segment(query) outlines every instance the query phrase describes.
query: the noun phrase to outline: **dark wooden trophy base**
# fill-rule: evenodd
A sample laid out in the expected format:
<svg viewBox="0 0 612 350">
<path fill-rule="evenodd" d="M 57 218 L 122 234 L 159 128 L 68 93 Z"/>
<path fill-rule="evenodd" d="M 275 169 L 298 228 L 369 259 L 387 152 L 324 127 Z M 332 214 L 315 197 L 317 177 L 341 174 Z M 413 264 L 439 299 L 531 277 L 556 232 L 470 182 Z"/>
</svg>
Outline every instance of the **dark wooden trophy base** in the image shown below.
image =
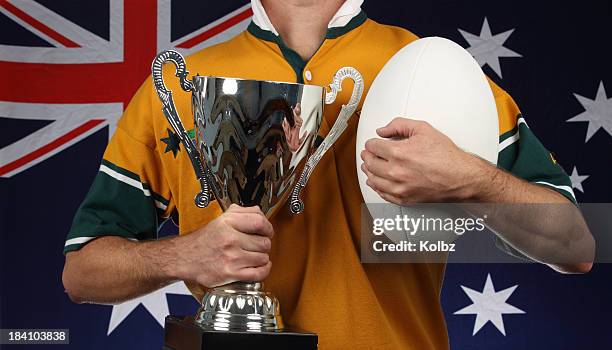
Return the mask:
<svg viewBox="0 0 612 350">
<path fill-rule="evenodd" d="M 196 350 L 204 349 L 209 350 L 224 349 L 258 349 L 273 350 L 277 349 L 308 350 L 317 349 L 318 339 L 316 334 L 303 332 L 290 329 L 274 332 L 240 332 L 207 330 L 194 323 L 194 317 L 179 318 L 174 316 L 167 316 L 165 322 L 164 350 Z"/>
</svg>

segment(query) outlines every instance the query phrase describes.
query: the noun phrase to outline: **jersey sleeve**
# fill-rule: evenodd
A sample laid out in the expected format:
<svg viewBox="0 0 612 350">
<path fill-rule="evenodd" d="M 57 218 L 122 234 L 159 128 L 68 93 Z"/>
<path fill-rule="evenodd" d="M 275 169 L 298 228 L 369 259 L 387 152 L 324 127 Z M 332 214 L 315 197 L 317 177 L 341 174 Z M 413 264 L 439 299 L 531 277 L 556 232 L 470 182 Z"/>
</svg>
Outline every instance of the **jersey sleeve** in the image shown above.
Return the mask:
<svg viewBox="0 0 612 350">
<path fill-rule="evenodd" d="M 159 152 L 157 151 L 151 109 L 151 96 L 152 87 L 148 79 L 131 101 L 119 122 L 116 130 L 104 153 L 99 170 L 88 193 L 76 213 L 65 243 L 64 253 L 79 250 L 90 241 L 103 236 L 117 236 L 132 240 L 145 240 L 157 238 L 158 225 L 169 216 L 173 209 L 170 190 L 163 175 L 163 167 Z"/>
<path fill-rule="evenodd" d="M 576 200 L 573 192 L 570 178 L 551 153 L 539 140 L 529 127 L 525 118 L 521 113 L 517 105 L 511 96 L 491 82 L 497 105 L 500 128 L 500 133 L 498 161 L 498 167 L 507 171 L 514 175 L 531 183 L 549 188 L 561 194 L 575 204 Z M 507 253 L 520 259 L 531 260 L 523 254 L 499 237 L 495 236 L 496 246 Z"/>
<path fill-rule="evenodd" d="M 525 117 L 521 113 L 513 99 L 504 91 L 496 87 L 494 90 L 500 123 L 500 133 L 498 161 L 498 166 L 516 176 L 534 184 L 547 187 L 561 194 L 571 201 L 575 203 L 576 199 L 572 189 L 570 177 L 558 163 L 553 155 L 540 141 L 529 127 Z"/>
</svg>

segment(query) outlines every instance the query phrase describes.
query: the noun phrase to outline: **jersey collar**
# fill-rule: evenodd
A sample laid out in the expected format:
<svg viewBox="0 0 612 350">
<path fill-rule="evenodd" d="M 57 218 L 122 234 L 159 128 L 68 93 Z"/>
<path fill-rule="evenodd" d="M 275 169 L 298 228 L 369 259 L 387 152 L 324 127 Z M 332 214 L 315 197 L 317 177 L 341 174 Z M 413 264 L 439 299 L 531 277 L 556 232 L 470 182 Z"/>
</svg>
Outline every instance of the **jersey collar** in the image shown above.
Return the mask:
<svg viewBox="0 0 612 350">
<path fill-rule="evenodd" d="M 340 28 L 346 27 L 354 18 L 362 14 L 361 7 L 363 0 L 346 0 L 330 21 L 328 25 L 328 31 L 334 31 Z M 270 21 L 262 5 L 260 0 L 251 0 L 251 4 L 253 12 L 253 23 L 262 30 L 270 32 L 277 37 L 279 34 Z"/>
<path fill-rule="evenodd" d="M 308 62 L 303 60 L 297 53 L 286 45 L 276 31 L 270 22 L 260 1 L 261 0 L 252 0 L 253 14 L 253 19 L 247 29 L 250 34 L 259 39 L 275 43 L 277 44 L 284 58 L 296 73 L 296 81 L 299 83 L 304 83 L 302 74 Z M 363 24 L 367 19 L 365 12 L 359 7 L 364 0 L 347 0 L 341 7 L 332 19 L 329 24 L 325 39 L 335 39 L 347 33 Z"/>
</svg>

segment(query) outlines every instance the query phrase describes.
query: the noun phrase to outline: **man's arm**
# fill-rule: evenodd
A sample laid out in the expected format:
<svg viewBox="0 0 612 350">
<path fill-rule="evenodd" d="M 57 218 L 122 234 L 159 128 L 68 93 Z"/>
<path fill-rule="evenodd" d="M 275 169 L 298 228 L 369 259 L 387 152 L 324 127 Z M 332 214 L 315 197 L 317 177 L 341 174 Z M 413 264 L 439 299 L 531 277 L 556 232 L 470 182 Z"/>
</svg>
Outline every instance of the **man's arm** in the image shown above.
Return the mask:
<svg viewBox="0 0 612 350">
<path fill-rule="evenodd" d="M 544 262 L 557 271 L 565 273 L 585 273 L 591 270 L 595 251 L 595 242 L 579 209 L 564 196 L 545 186 L 530 183 L 500 169 L 477 157 L 468 155 L 469 168 L 474 174 L 471 181 L 467 183 L 468 200 L 481 203 L 521 203 L 526 205 L 510 205 L 488 215 L 487 223 L 490 228 L 496 231 L 501 238 L 523 254 L 537 261 Z M 499 206 L 486 206 L 482 209 L 499 209 Z"/>
<path fill-rule="evenodd" d="M 361 156 L 364 161 L 362 169 L 368 176 L 368 184 L 385 200 L 400 205 L 441 202 L 534 203 L 556 203 L 560 205 L 542 207 L 545 212 L 536 213 L 528 208 L 518 208 L 513 212 L 509 211 L 502 215 L 494 215 L 492 225 L 503 239 L 532 259 L 545 262 L 554 257 L 563 263 L 550 264 L 555 270 L 569 273 L 586 272 L 590 270 L 594 256 L 595 243 L 578 209 L 573 206 L 570 201 L 550 189 L 524 181 L 476 157 L 461 150 L 447 137 L 425 122 L 398 118 L 387 126 L 378 130 L 378 135 L 386 139 L 369 140 Z"/>
<path fill-rule="evenodd" d="M 134 242 L 118 237 L 101 237 L 89 243 L 81 249 L 67 254 L 62 279 L 67 292 L 74 302 L 116 303 L 146 294 L 178 280 L 191 281 L 207 287 L 212 287 L 240 280 L 262 281 L 269 274 L 271 266 L 268 254 L 271 247 L 271 239 L 274 233 L 272 226 L 258 207 L 245 208 L 232 205 L 225 213 L 202 228 L 188 235 L 146 242 Z"/>
<path fill-rule="evenodd" d="M 176 279 L 161 260 L 150 258 L 156 254 L 162 255 L 174 249 L 176 238 L 142 243 L 136 243 L 120 237 L 109 236 L 99 238 L 91 242 L 80 250 L 67 253 L 62 279 L 65 289 L 72 301 L 79 303 L 87 302 L 106 303 L 112 304 L 146 294 L 171 283 Z M 146 250 L 150 250 L 151 255 L 143 254 Z"/>
</svg>

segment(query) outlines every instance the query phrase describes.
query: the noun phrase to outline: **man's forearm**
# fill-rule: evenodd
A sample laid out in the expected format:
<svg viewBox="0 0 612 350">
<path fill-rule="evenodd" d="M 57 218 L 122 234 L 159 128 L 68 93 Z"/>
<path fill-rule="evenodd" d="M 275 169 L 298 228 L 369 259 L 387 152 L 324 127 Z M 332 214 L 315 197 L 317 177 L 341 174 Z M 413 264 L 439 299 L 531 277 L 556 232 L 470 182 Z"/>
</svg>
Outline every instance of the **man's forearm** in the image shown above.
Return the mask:
<svg viewBox="0 0 612 350">
<path fill-rule="evenodd" d="M 72 300 L 76 302 L 115 303 L 134 298 L 153 291 L 177 280 L 172 265 L 178 255 L 173 253 L 176 249 L 177 240 L 179 237 L 147 242 L 133 242 L 120 237 L 102 237 L 91 242 L 78 251 L 68 253 L 66 257 L 67 261 L 63 273 L 63 281 L 67 292 Z"/>
<path fill-rule="evenodd" d="M 540 185 L 530 183 L 502 170 L 479 158 L 474 157 L 475 167 L 479 175 L 474 177 L 472 184 L 472 196 L 475 201 L 483 203 L 569 203 L 569 200 L 564 197 L 560 194 L 550 189 Z"/>
<path fill-rule="evenodd" d="M 489 215 L 487 220 L 490 227 L 495 230 L 502 239 L 532 259 L 549 264 L 558 270 L 566 272 L 583 272 L 589 268 L 594 256 L 594 240 L 578 208 L 560 194 L 546 187 L 529 183 L 488 164 L 480 164 L 481 176 L 475 179 L 473 201 L 481 203 L 503 203 L 509 205 L 488 207 L 498 209 L 493 215 Z M 479 162 L 486 163 L 478 158 Z"/>
</svg>

